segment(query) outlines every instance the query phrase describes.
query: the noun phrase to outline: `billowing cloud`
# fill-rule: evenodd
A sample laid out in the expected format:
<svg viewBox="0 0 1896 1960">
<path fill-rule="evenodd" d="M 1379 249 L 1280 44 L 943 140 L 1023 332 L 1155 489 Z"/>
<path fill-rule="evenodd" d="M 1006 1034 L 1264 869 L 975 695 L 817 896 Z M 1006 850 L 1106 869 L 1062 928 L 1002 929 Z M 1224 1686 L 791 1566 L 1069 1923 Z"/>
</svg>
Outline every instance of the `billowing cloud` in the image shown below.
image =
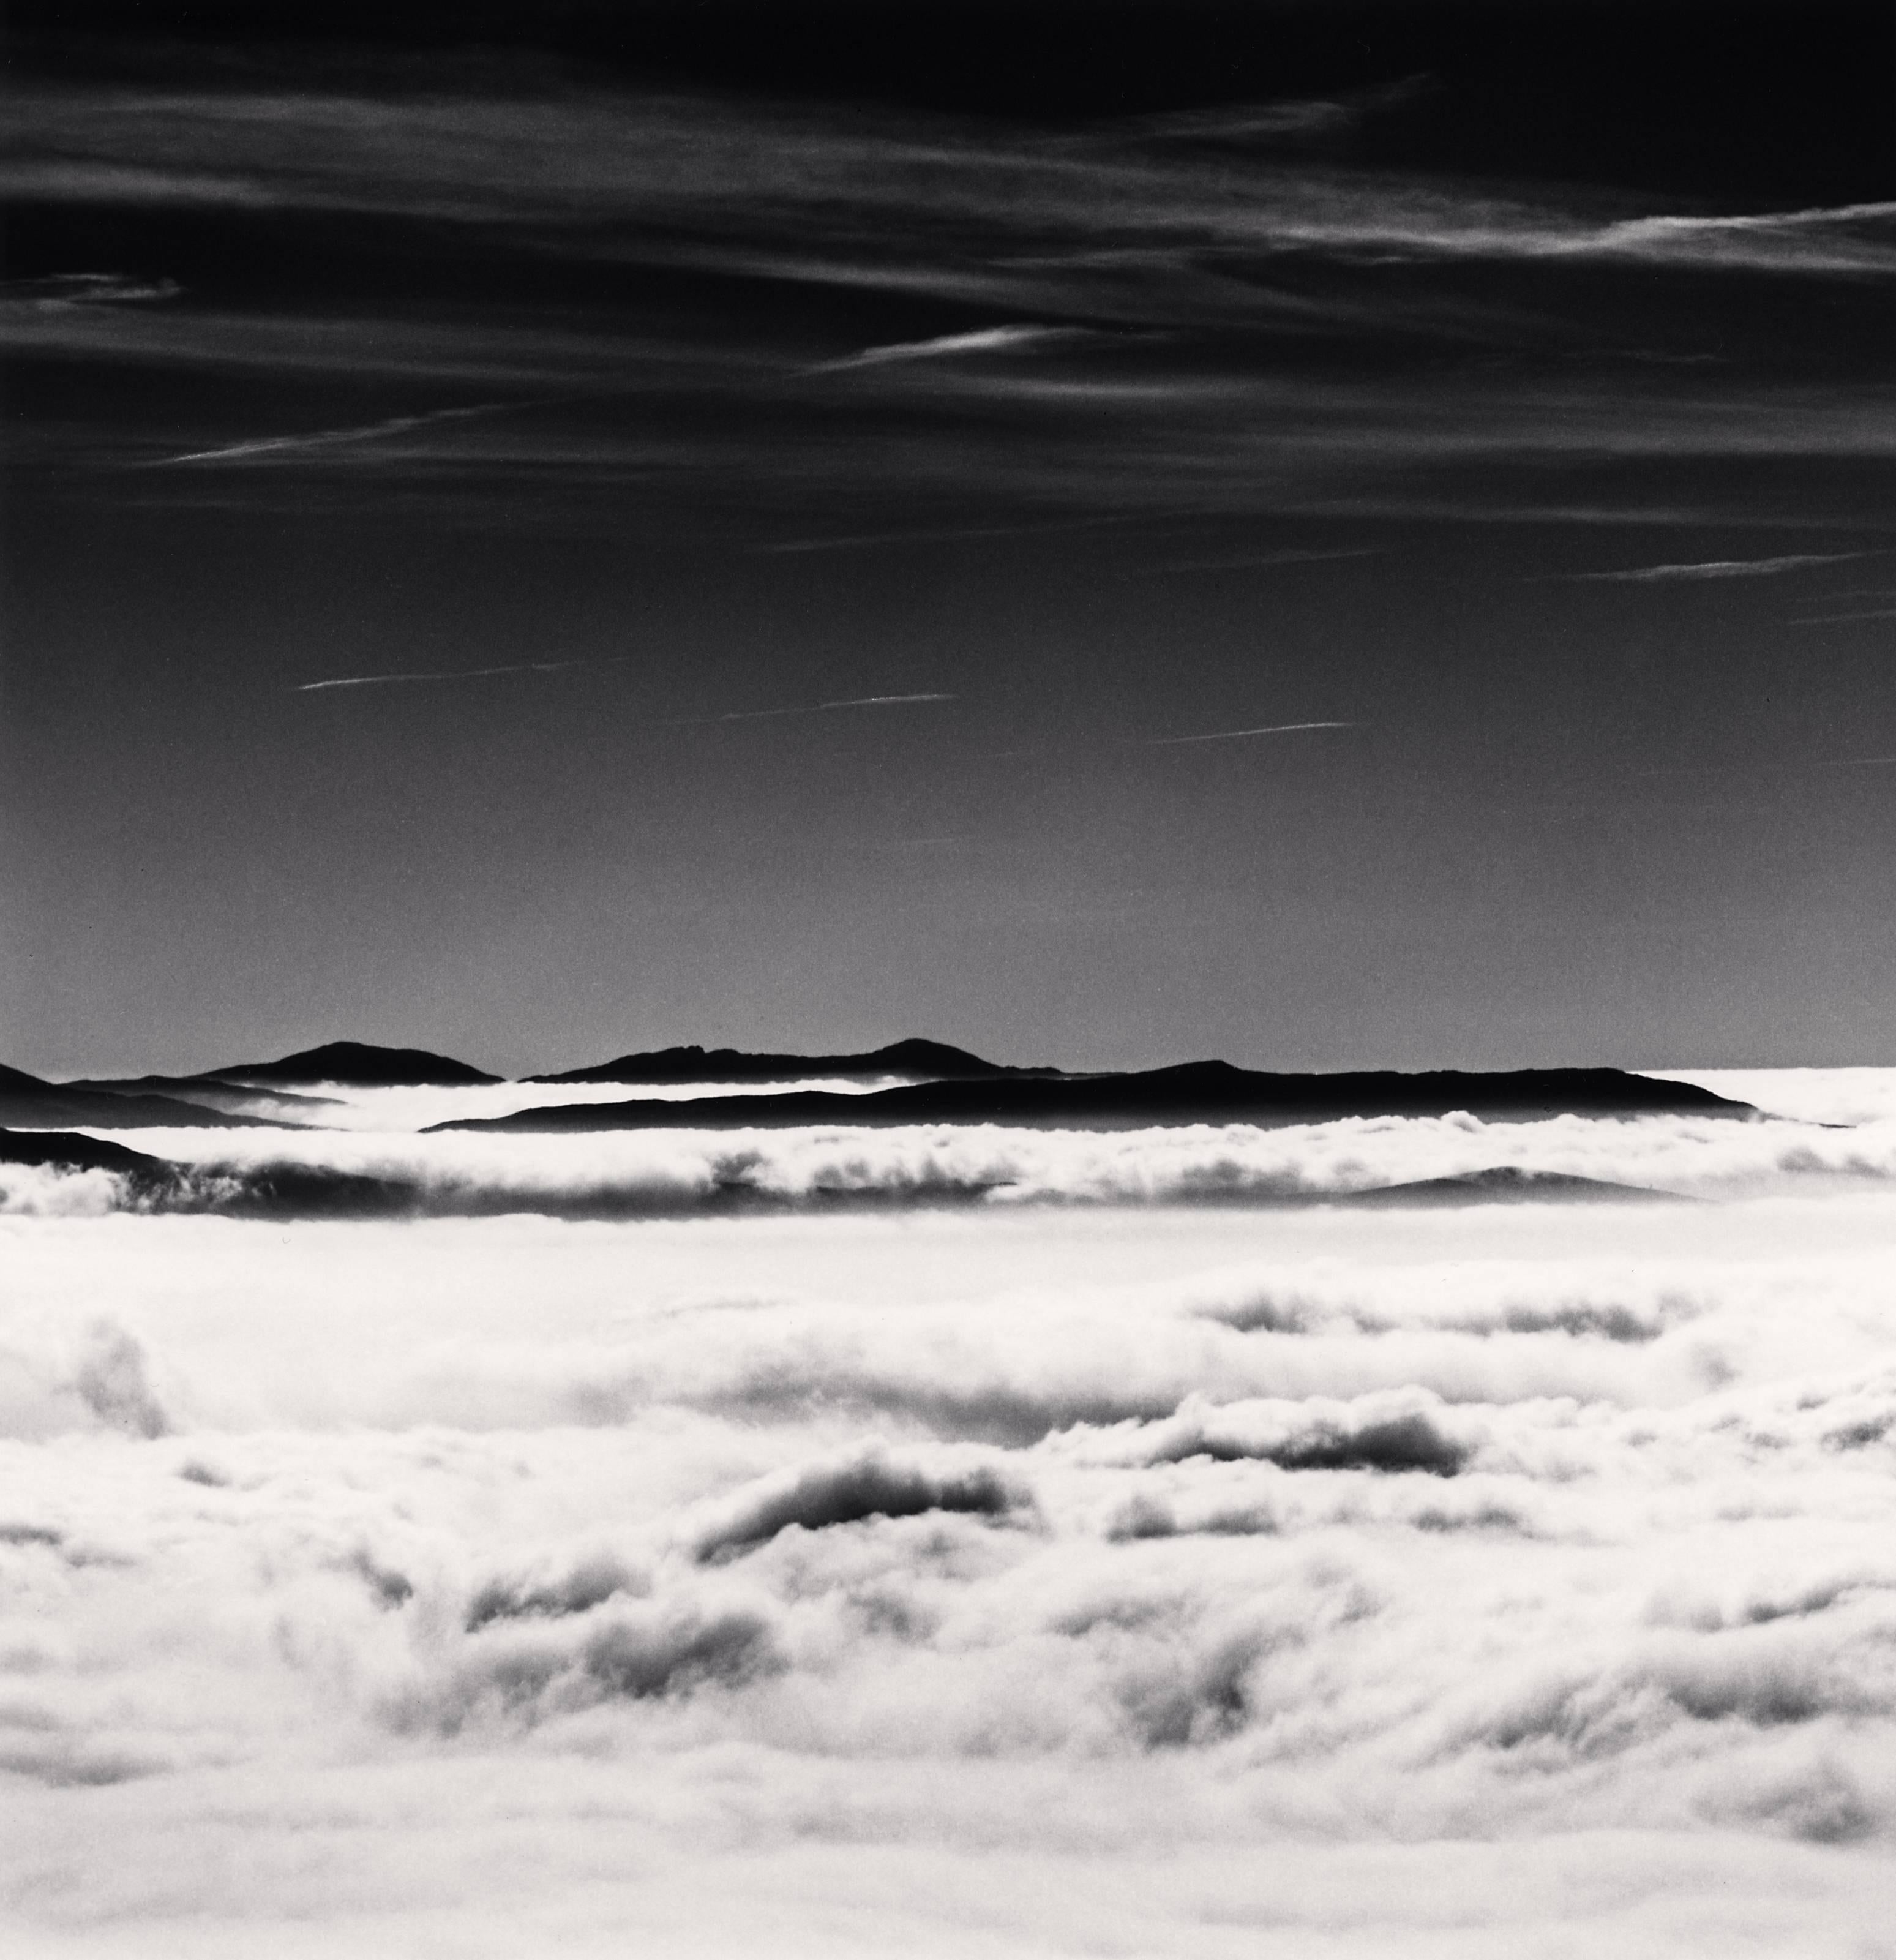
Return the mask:
<svg viewBox="0 0 1896 1960">
<path fill-rule="evenodd" d="M 881 1449 L 870 1449 L 833 1463 L 813 1465 L 740 1494 L 700 1529 L 694 1551 L 700 1561 L 710 1561 L 754 1548 L 792 1527 L 810 1530 L 883 1518 L 907 1518 L 937 1511 L 1002 1517 L 1029 1500 L 987 1462 L 944 1466 L 893 1460 Z"/>
<path fill-rule="evenodd" d="M 501 1083 L 466 1088 L 338 1091 L 340 1128 L 126 1131 L 120 1141 L 187 1168 L 184 1208 L 227 1208 L 259 1180 L 275 1180 L 291 1199 L 321 1200 L 328 1179 L 337 1208 L 385 1185 L 394 1195 L 381 1211 L 463 1217 L 523 1211 L 606 1217 L 700 1213 L 954 1206 L 994 1211 L 1053 1206 L 1281 1207 L 1513 1166 L 1521 1170 L 1709 1201 L 1876 1192 L 1896 1180 L 1896 1104 L 1884 1071 L 1777 1071 L 1692 1077 L 1774 1112 L 1767 1119 L 1739 1123 L 1681 1115 L 1603 1123 L 1571 1116 L 1532 1123 L 1486 1122 L 1465 1113 L 1436 1118 L 1371 1118 L 1266 1129 L 1242 1124 L 1105 1131 L 927 1124 L 901 1127 L 693 1130 L 689 1113 L 693 1096 L 733 1085 L 680 1085 L 639 1091 L 679 1105 L 679 1128 L 527 1134 L 415 1131 L 460 1116 L 494 1116 L 553 1097 L 580 1105 L 625 1099 L 624 1085 Z M 172 1203 L 97 1172 L 0 1166 L 0 1209 L 86 1217 L 117 1207 L 161 1210 Z M 861 1092 L 887 1084 L 880 1080 L 772 1085 Z"/>
<path fill-rule="evenodd" d="M 135 1943 L 183 1914 L 197 1952 L 354 1941 L 520 1948 L 556 1920 L 574 1943 L 780 1951 L 842 1939 L 879 1952 L 1082 1950 L 1434 1952 L 1445 1913 L 1459 1952 L 1499 1955 L 1583 1935 L 1684 1955 L 1729 1952 L 1735 1928 L 1792 1951 L 1816 1922 L 1869 1949 L 1886 1919 L 1885 1841 L 1896 1825 L 1896 1563 L 1888 1554 L 1896 1389 L 1888 1274 L 1896 1237 L 1888 1071 L 1785 1072 L 1745 1092 L 1860 1124 L 1345 1124 L 1290 1134 L 778 1133 L 750 1138 L 192 1131 L 193 1147 L 282 1151 L 519 1189 L 634 1173 L 690 1184 L 734 1143 L 761 1176 L 831 1179 L 1002 1165 L 1074 1195 L 1271 1178 L 1348 1185 L 1497 1156 L 1697 1186 L 1721 1204 L 1578 1214 L 1548 1207 L 1414 1213 L 1116 1204 L 581 1223 L 528 1216 L 292 1226 L 189 1217 L 0 1214 L 10 1312 L 0 1345 L 0 1767 L 15 1791 L 0 1910 L 21 1942 Z"/>
<path fill-rule="evenodd" d="M 1424 1394 L 1383 1392 L 1344 1404 L 1311 1397 L 1294 1402 L 1242 1401 L 1217 1408 L 1189 1398 L 1172 1417 L 1157 1423 L 1123 1424 L 1107 1446 L 1125 1452 L 1120 1461 L 1157 1464 L 1203 1458 L 1216 1462 L 1263 1461 L 1286 1469 L 1359 1469 L 1452 1475 L 1462 1468 L 1474 1451 L 1440 1417 L 1439 1398 Z"/>
</svg>

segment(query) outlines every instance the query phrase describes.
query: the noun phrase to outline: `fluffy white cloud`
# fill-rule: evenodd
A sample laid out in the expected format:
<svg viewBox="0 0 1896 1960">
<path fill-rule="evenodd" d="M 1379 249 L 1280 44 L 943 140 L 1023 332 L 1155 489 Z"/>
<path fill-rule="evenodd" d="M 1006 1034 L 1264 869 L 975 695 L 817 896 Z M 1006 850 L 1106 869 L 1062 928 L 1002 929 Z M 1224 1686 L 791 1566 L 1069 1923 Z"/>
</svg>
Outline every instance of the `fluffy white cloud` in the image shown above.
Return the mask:
<svg viewBox="0 0 1896 1960">
<path fill-rule="evenodd" d="M 1863 1068 L 1647 1071 L 1661 1079 L 1693 1083 L 1726 1096 L 1747 1102 L 1772 1115 L 1828 1124 L 1865 1125 L 1896 1118 L 1896 1068 Z"/>
<path fill-rule="evenodd" d="M 1896 1904 L 1896 1195 L 1875 1179 L 1783 1173 L 1745 1198 L 1743 1149 L 1784 1150 L 1788 1128 L 1535 1127 L 1578 1161 L 1726 1152 L 1716 1205 L 1357 1212 L 1112 1204 L 574 1223 L 538 1216 L 307 1225 L 80 1213 L 0 1217 L 0 1927 L 12 1950 L 119 1954 L 581 1953 L 1398 1955 L 1875 1953 Z M 355 1136 L 335 1148 L 491 1153 L 451 1160 L 562 1179 L 587 1139 Z M 1257 1136 L 1294 1162 L 1458 1148 L 1452 1125 Z M 1136 1153 L 1147 1137 L 963 1138 L 958 1148 Z M 1865 1147 L 1865 1133 L 1801 1132 L 1823 1149 Z M 782 1162 L 838 1146 L 786 1134 Z"/>
<path fill-rule="evenodd" d="M 469 1099 L 521 1096 L 521 1085 L 462 1090 L 367 1092 L 342 1130 L 148 1130 L 110 1134 L 135 1148 L 197 1168 L 196 1204 L 229 1202 L 237 1190 L 227 1178 L 289 1166 L 393 1181 L 423 1213 L 453 1216 L 536 1210 L 608 1217 L 790 1207 L 826 1211 L 861 1205 L 1242 1204 L 1340 1197 L 1377 1187 L 1509 1166 L 1704 1199 L 1869 1190 L 1896 1185 L 1896 1071 L 1762 1071 L 1724 1085 L 1782 1113 L 1753 1122 L 1665 1115 L 1619 1122 L 1568 1117 L 1533 1123 L 1487 1123 L 1466 1113 L 1435 1118 L 1377 1118 L 1270 1129 L 1241 1125 L 1102 1131 L 976 1125 L 606 1131 L 543 1135 L 485 1133 L 418 1134 L 402 1125 L 465 1109 Z M 91 1212 L 132 1199 L 97 1173 L 70 1177 L 30 1167 L 0 1166 L 0 1211 Z"/>
</svg>

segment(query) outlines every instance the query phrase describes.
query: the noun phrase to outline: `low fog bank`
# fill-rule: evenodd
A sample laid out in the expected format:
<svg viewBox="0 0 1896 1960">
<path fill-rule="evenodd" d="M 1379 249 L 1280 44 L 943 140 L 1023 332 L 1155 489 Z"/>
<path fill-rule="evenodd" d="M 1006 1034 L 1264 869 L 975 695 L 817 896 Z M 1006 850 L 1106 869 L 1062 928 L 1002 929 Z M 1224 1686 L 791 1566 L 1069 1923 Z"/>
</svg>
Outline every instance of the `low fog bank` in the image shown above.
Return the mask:
<svg viewBox="0 0 1896 1960">
<path fill-rule="evenodd" d="M 1828 1068 L 1734 1069 L 1640 1071 L 1659 1079 L 1688 1083 L 1729 1098 L 1748 1102 L 1770 1115 L 1818 1122 L 1853 1125 L 1896 1119 L 1896 1068 L 1856 1067 Z"/>
<path fill-rule="evenodd" d="M 11 1298 L 0 1359 L 0 1901 L 21 1951 L 581 1952 L 1280 1955 L 1874 1953 L 1896 1902 L 1896 1192 L 1871 1189 L 1601 1213 L 1070 1208 L 582 1225 L 535 1217 L 297 1226 L 136 1215 L 0 1218 Z"/>
<path fill-rule="evenodd" d="M 605 1219 L 733 1212 L 891 1207 L 1140 1204 L 1274 1205 L 1341 1199 L 1393 1187 L 1512 1167 L 1539 1178 L 1576 1179 L 1704 1201 L 1882 1188 L 1896 1182 L 1896 1118 L 1844 1128 L 1779 1118 L 1743 1123 L 1672 1115 L 1621 1121 L 1569 1117 L 1533 1123 L 1489 1123 L 1465 1114 L 1437 1118 L 1373 1118 L 1268 1130 L 1239 1125 L 1115 1131 L 1038 1130 L 975 1125 L 521 1134 L 392 1131 L 144 1130 L 100 1134 L 183 1168 L 170 1182 L 70 1174 L 44 1166 L 0 1165 L 0 1211 L 92 1213 L 110 1209 L 204 1210 L 279 1216 L 481 1216 L 522 1211 Z M 1500 1180 L 1467 1198 L 1536 1196 Z"/>
</svg>

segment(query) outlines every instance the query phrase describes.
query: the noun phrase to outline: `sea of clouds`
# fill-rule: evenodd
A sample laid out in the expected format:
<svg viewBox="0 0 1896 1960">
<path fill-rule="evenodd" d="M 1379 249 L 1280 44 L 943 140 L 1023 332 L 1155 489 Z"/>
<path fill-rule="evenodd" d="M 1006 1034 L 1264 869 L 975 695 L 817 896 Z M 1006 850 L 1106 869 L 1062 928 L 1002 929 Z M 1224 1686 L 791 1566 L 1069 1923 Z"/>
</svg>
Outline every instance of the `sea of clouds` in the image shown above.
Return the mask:
<svg viewBox="0 0 1896 1960">
<path fill-rule="evenodd" d="M 100 1131 L 100 1135 L 189 1168 L 181 1190 L 155 1196 L 111 1173 L 0 1164 L 0 1213 L 96 1215 L 117 1209 L 231 1208 L 259 1176 L 286 1169 L 378 1179 L 402 1195 L 404 1208 L 437 1217 L 535 1211 L 577 1217 L 631 1218 L 762 1209 L 831 1210 L 863 1206 L 1243 1205 L 1333 1199 L 1403 1182 L 1458 1176 L 1506 1164 L 1703 1201 L 1896 1191 L 1896 1071 L 1840 1070 L 1698 1075 L 1691 1079 L 1754 1102 L 1763 1115 L 1749 1120 L 1677 1114 L 1614 1121 L 1572 1116 L 1529 1123 L 1487 1122 L 1465 1112 L 1429 1118 L 1377 1117 L 1268 1128 L 1237 1123 L 1114 1131 L 961 1125 L 600 1131 L 552 1134 L 422 1131 L 413 1126 L 460 1115 L 504 1113 L 534 1093 L 529 1086 L 348 1092 L 348 1121 L 340 1128 Z M 576 1099 L 608 1100 L 592 1085 Z"/>
<path fill-rule="evenodd" d="M 1766 1122 L 1354 1123 L 1271 1131 L 772 1131 L 572 1137 L 196 1131 L 122 1141 L 208 1162 L 247 1151 L 523 1192 L 663 1176 L 692 1190 L 734 1150 L 790 1193 L 834 1180 L 1011 1182 L 975 1204 L 586 1220 L 536 1211 L 299 1223 L 128 1210 L 100 1172 L 91 1205 L 51 1201 L 48 1172 L 0 1220 L 0 1938 L 10 1952 L 136 1955 L 794 1955 L 1429 1956 L 1896 1953 L 1896 1155 L 1890 1087 L 1855 1071 Z M 1505 1161 L 1661 1187 L 1699 1203 L 1370 1211 L 1180 1201 L 1249 1188 L 1340 1189 Z"/>
</svg>

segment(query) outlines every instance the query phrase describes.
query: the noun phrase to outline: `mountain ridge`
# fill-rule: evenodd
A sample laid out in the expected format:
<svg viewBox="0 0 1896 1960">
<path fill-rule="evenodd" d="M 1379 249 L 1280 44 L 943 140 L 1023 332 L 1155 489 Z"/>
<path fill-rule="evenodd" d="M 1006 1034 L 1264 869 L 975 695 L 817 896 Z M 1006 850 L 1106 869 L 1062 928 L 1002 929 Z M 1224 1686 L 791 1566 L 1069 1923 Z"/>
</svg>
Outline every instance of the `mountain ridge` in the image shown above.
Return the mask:
<svg viewBox="0 0 1896 1960">
<path fill-rule="evenodd" d="M 228 1082 L 212 1075 L 170 1076 L 156 1074 L 135 1077 L 73 1079 L 59 1085 L 62 1088 L 119 1096 L 156 1095 L 239 1116 L 278 1116 L 288 1122 L 304 1121 L 320 1127 L 321 1112 L 345 1106 L 338 1099 L 301 1094 L 285 1089 Z"/>
<path fill-rule="evenodd" d="M 77 1085 L 55 1083 L 0 1064 L 0 1126 L 12 1130 L 39 1131 L 76 1128 L 115 1130 L 142 1128 L 292 1128 L 265 1118 L 231 1115 L 191 1102 L 157 1095 L 121 1093 Z"/>
<path fill-rule="evenodd" d="M 1700 1201 L 1669 1191 L 1567 1173 L 1500 1164 L 1481 1169 L 1360 1189 L 1339 1194 L 1336 1201 L 1369 1208 L 1449 1207 L 1477 1204 L 1561 1203 L 1665 1203 L 1688 1205 Z"/>
<path fill-rule="evenodd" d="M 1021 1068 L 991 1062 L 966 1050 L 925 1039 L 910 1037 L 871 1051 L 810 1055 L 683 1045 L 628 1054 L 605 1063 L 565 1071 L 525 1076 L 523 1081 L 558 1085 L 621 1081 L 628 1084 L 708 1081 L 790 1080 L 818 1077 L 910 1074 L 937 1080 L 1060 1076 L 1065 1071 L 1045 1068 Z"/>
<path fill-rule="evenodd" d="M 1563 1115 L 1624 1116 L 1665 1113 L 1751 1118 L 1753 1107 L 1688 1083 L 1663 1081 L 1611 1068 L 1486 1071 L 1350 1071 L 1326 1075 L 1249 1071 L 1214 1060 L 1148 1071 L 1085 1076 L 1020 1076 L 916 1083 L 858 1094 L 816 1090 L 672 1100 L 633 1099 L 621 1102 L 545 1106 L 491 1119 L 461 1118 L 431 1126 L 431 1130 L 561 1131 L 629 1128 L 791 1127 L 818 1124 L 851 1127 L 924 1123 L 1090 1124 L 1114 1127 L 1252 1122 L 1283 1125 L 1363 1117 L 1445 1115 L 1463 1111 L 1497 1120 L 1539 1120 Z"/>
</svg>

